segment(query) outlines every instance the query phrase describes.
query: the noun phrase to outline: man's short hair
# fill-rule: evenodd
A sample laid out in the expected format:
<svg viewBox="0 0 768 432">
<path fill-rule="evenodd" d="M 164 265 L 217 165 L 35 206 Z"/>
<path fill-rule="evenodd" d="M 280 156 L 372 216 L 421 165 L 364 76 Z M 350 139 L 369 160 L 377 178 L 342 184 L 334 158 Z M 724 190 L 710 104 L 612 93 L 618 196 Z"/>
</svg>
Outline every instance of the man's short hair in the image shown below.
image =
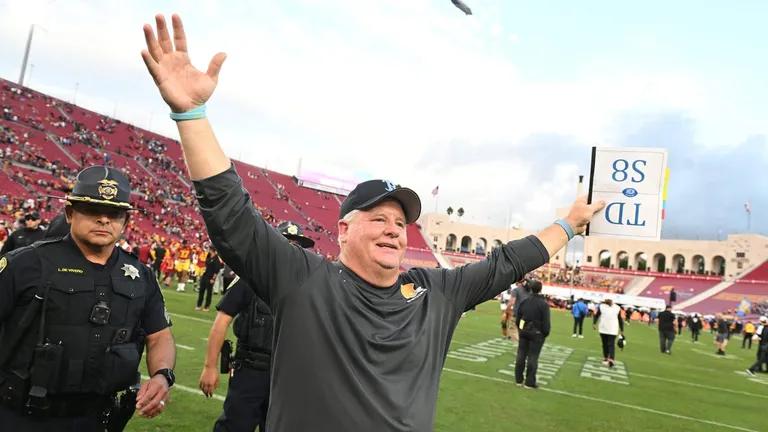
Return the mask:
<svg viewBox="0 0 768 432">
<path fill-rule="evenodd" d="M 539 294 L 542 290 L 542 285 L 540 281 L 536 280 L 529 280 L 526 286 L 531 293 L 535 294 Z"/>
</svg>

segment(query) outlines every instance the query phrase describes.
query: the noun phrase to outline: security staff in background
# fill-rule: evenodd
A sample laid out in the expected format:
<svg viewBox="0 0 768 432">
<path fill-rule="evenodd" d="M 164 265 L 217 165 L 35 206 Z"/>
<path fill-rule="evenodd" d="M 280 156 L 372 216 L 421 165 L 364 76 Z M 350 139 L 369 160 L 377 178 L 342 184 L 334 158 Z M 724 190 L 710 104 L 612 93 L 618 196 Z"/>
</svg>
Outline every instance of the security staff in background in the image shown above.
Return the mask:
<svg viewBox="0 0 768 432">
<path fill-rule="evenodd" d="M 45 230 L 40 227 L 40 216 L 38 212 L 29 212 L 24 217 L 24 227 L 13 232 L 0 250 L 0 254 L 5 254 L 9 252 L 32 244 L 37 241 L 44 239 L 45 234 Z"/>
<path fill-rule="evenodd" d="M 218 385 L 219 377 L 217 359 L 222 348 L 228 327 L 234 317 L 234 332 L 237 339 L 237 347 L 231 369 L 232 373 L 222 415 L 217 420 L 214 426 L 214 431 L 241 432 L 253 432 L 258 424 L 260 432 L 265 431 L 265 423 L 269 398 L 269 381 L 272 347 L 273 319 L 270 308 L 242 279 L 237 278 L 217 306 L 218 312 L 210 332 L 204 368 L 201 374 L 199 386 L 205 395 L 210 397 Z M 291 222 L 284 222 L 278 226 L 278 231 L 292 243 L 303 248 L 310 248 L 314 246 L 314 240 L 304 236 L 300 227 Z"/>
<path fill-rule="evenodd" d="M 546 338 L 550 333 L 551 328 L 550 319 L 550 309 L 546 299 L 541 295 L 542 285 L 539 280 L 529 280 L 526 285 L 529 296 L 519 304 L 516 314 L 516 326 L 519 330 L 519 340 L 515 366 L 515 379 L 518 386 L 524 386 L 528 389 L 534 389 L 538 388 L 536 377 L 539 356 Z"/>
<path fill-rule="evenodd" d="M 65 218 L 71 225 L 69 234 L 61 238 L 40 242 L 0 257 L 0 420 L 1 428 L 16 431 L 120 431 L 136 409 L 144 417 L 153 417 L 163 412 L 169 389 L 174 382 L 175 347 L 162 296 L 155 280 L 135 257 L 114 246 L 125 228 L 131 210 L 129 181 L 121 171 L 97 165 L 80 171 L 71 194 L 66 196 Z M 137 389 L 139 363 L 145 346 L 147 350 L 147 367 L 152 377 Z M 115 394 L 133 387 L 118 399 Z"/>
</svg>

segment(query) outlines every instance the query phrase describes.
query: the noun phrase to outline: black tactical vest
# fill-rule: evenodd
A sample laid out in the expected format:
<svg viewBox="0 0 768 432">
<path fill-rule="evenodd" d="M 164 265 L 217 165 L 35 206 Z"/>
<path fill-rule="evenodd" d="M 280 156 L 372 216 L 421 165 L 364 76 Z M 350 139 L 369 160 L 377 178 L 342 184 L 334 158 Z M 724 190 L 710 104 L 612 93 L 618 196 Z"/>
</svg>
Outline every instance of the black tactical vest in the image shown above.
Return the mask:
<svg viewBox="0 0 768 432">
<path fill-rule="evenodd" d="M 143 346 L 143 336 L 139 327 L 149 284 L 148 275 L 136 258 L 118 248 L 117 257 L 111 257 L 107 269 L 99 271 L 87 261 L 72 241 L 60 239 L 32 246 L 41 263 L 39 284 L 48 292 L 45 310 L 44 342 L 63 346 L 63 358 L 55 382 L 47 389 L 49 395 L 68 393 L 91 393 L 110 395 L 135 383 Z M 16 355 L 9 363 L 8 370 L 26 370 L 31 359 L 33 371 L 36 363 L 30 356 L 39 340 L 38 329 L 40 321 L 38 316 L 27 333 Z M 26 308 L 20 304 L 6 324 L 6 335 L 16 331 L 15 324 Z"/>
<path fill-rule="evenodd" d="M 256 362 L 260 365 L 259 369 L 268 369 L 270 363 L 272 348 L 273 326 L 273 317 L 269 306 L 263 301 L 254 295 L 248 308 L 238 314 L 234 321 L 233 327 L 234 333 L 238 340 L 237 344 L 236 359 L 241 359 L 248 358 Z"/>
</svg>

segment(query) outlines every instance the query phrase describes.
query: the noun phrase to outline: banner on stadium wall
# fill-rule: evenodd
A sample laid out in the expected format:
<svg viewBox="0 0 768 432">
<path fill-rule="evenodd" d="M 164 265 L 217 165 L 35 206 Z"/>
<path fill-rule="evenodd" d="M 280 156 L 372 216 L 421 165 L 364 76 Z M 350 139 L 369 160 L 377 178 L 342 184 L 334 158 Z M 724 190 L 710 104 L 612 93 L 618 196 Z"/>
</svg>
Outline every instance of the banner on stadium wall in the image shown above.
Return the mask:
<svg viewBox="0 0 768 432">
<path fill-rule="evenodd" d="M 668 154 L 666 149 L 652 148 L 604 148 L 592 147 L 592 153 L 590 182 L 588 203 L 604 200 L 607 206 L 595 216 L 587 229 L 587 235 L 642 240 L 660 240 L 669 174 L 667 167 Z"/>
<path fill-rule="evenodd" d="M 569 299 L 573 294 L 574 300 L 583 299 L 595 303 L 601 303 L 607 298 L 612 299 L 614 303 L 624 306 L 630 305 L 634 307 L 645 307 L 653 309 L 662 310 L 665 308 L 665 300 L 660 298 L 645 297 L 621 294 L 583 290 L 561 287 L 547 285 L 543 285 L 542 292 L 543 294 L 563 299 Z"/>
</svg>

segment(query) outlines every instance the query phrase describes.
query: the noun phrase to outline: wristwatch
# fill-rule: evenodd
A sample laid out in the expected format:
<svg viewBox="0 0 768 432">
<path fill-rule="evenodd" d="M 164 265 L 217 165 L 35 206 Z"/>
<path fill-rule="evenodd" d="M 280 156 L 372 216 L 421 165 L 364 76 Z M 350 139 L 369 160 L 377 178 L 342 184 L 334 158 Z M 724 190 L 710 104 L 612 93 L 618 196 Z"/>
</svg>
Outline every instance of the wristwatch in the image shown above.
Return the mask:
<svg viewBox="0 0 768 432">
<path fill-rule="evenodd" d="M 153 377 L 157 375 L 161 375 L 167 380 L 169 388 L 173 386 L 175 382 L 176 378 L 173 370 L 169 368 L 164 368 L 156 371 L 153 375 Z"/>
</svg>

